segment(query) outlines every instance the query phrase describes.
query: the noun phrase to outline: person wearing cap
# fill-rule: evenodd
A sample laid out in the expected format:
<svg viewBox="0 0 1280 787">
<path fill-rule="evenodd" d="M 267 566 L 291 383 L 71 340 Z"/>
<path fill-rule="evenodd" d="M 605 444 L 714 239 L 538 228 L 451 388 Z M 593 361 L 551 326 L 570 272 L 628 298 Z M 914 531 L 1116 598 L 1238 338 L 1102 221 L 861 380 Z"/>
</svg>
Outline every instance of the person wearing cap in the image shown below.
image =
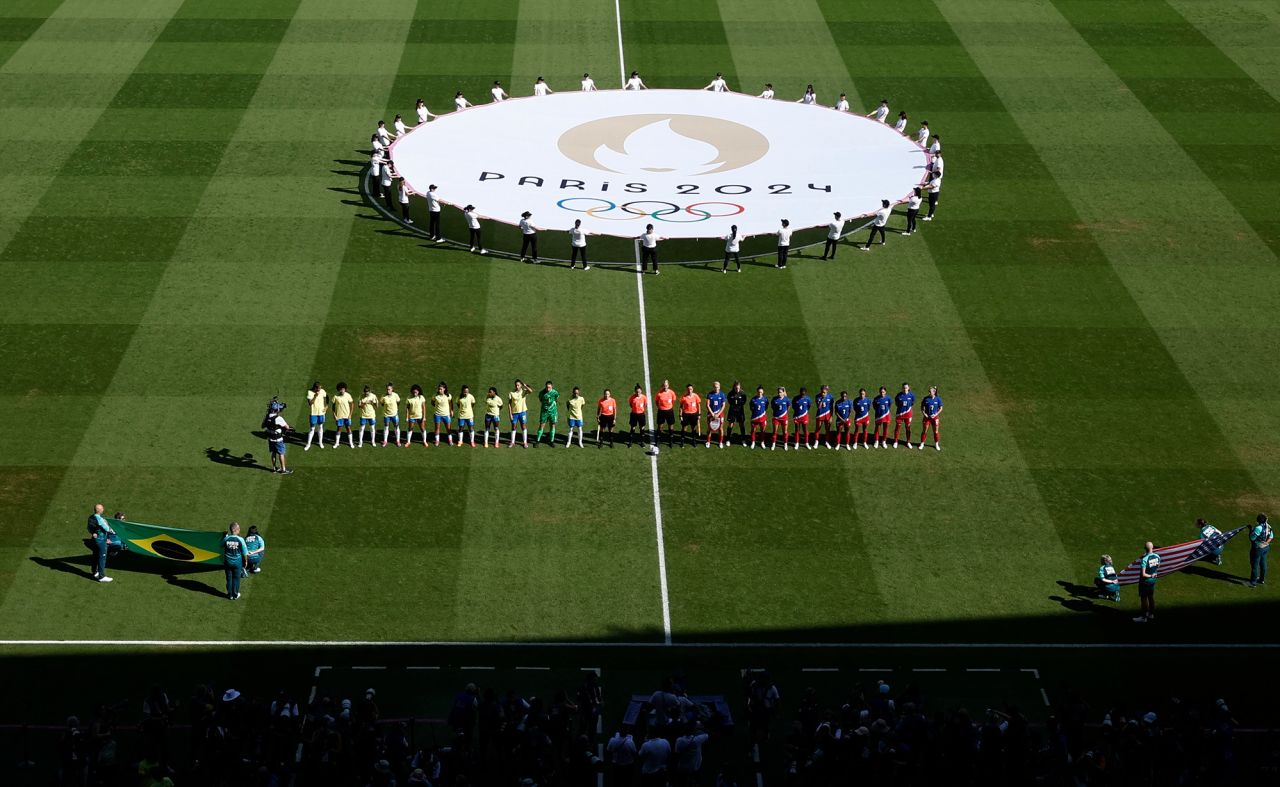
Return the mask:
<svg viewBox="0 0 1280 787">
<path fill-rule="evenodd" d="M 1196 522 L 1197 529 L 1203 541 L 1207 541 L 1213 537 L 1221 535 L 1221 531 L 1213 525 L 1202 518 L 1198 518 Z M 1221 566 L 1222 562 L 1223 545 L 1211 549 L 1205 559 L 1210 561 L 1215 565 Z"/>
<path fill-rule="evenodd" d="M 1110 600 L 1116 602 L 1120 601 L 1120 587 L 1118 583 L 1118 575 L 1114 567 L 1112 556 L 1104 554 L 1101 558 L 1097 576 L 1094 581 L 1096 587 Z"/>
<path fill-rule="evenodd" d="M 654 232 L 654 225 L 647 224 L 644 233 L 638 237 L 641 255 L 640 272 L 644 272 L 647 263 L 652 265 L 652 272 L 655 276 L 659 273 L 657 249 L 658 241 L 662 239 Z"/>
<path fill-rule="evenodd" d="M 1155 552 L 1153 543 L 1149 541 L 1144 544 L 1144 554 L 1140 560 L 1141 575 L 1139 581 L 1139 595 L 1141 607 L 1141 614 L 1133 618 L 1134 622 L 1145 623 L 1153 621 L 1155 609 L 1154 593 L 1158 575 L 1161 558 L 1159 554 Z"/>
<path fill-rule="evenodd" d="M 290 474 L 293 472 L 287 468 L 286 457 L 285 433 L 293 428 L 280 416 L 282 405 L 273 399 L 263 420 L 262 427 L 266 434 L 273 471 L 282 474 Z"/>
<path fill-rule="evenodd" d="M 248 551 L 245 540 L 240 535 L 240 526 L 238 522 L 230 522 L 228 533 L 222 538 L 222 550 L 228 600 L 234 600 L 240 599 L 240 585 L 245 566 L 245 557 Z"/>
<path fill-rule="evenodd" d="M 92 573 L 92 578 L 101 583 L 109 583 L 114 580 L 105 574 L 110 538 L 114 532 L 103 515 L 105 511 L 103 504 L 95 504 L 93 511 L 88 518 L 87 529 L 93 541 L 93 551 L 94 561 Z"/>
<path fill-rule="evenodd" d="M 480 221 L 474 205 L 469 204 L 464 207 L 464 217 L 468 226 L 470 251 L 476 253 L 483 255 L 487 253 L 483 246 Z"/>
<path fill-rule="evenodd" d="M 260 564 L 265 553 L 265 541 L 260 534 L 257 525 L 249 526 L 245 539 L 246 549 L 247 572 L 255 574 L 261 572 Z"/>
<path fill-rule="evenodd" d="M 1251 543 L 1250 552 L 1250 564 L 1251 570 L 1249 587 L 1253 588 L 1265 584 L 1267 569 L 1267 558 L 1274 533 L 1265 513 L 1261 513 L 1257 515 L 1255 526 L 1250 530 L 1249 537 Z"/>
</svg>

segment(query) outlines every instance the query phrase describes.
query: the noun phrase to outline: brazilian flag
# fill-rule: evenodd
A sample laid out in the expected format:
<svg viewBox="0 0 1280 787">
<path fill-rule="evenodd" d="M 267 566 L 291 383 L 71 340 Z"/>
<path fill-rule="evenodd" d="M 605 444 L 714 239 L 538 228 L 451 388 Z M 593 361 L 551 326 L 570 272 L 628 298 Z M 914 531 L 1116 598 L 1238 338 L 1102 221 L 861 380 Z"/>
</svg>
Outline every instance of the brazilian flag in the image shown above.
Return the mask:
<svg viewBox="0 0 1280 787">
<path fill-rule="evenodd" d="M 223 557 L 222 548 L 223 533 L 191 530 L 129 522 L 112 518 L 107 520 L 120 538 L 124 549 L 137 554 L 189 563 L 221 563 Z"/>
</svg>

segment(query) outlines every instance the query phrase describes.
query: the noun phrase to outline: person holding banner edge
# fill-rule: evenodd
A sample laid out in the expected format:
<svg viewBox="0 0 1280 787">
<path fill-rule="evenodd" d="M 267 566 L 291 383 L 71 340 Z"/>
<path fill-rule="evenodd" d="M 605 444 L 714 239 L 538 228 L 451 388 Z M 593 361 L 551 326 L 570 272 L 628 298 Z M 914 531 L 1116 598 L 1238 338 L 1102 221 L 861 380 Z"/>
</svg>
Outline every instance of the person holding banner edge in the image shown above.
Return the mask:
<svg viewBox="0 0 1280 787">
<path fill-rule="evenodd" d="M 245 568 L 245 560 L 248 550 L 245 540 L 240 535 L 240 523 L 232 521 L 229 526 L 229 532 L 222 538 L 222 550 L 228 600 L 234 600 L 240 599 L 240 584 Z"/>
<path fill-rule="evenodd" d="M 87 524 L 88 530 L 93 541 L 94 559 L 92 578 L 101 583 L 108 583 L 114 580 L 105 574 L 110 537 L 114 532 L 103 515 L 105 511 L 103 504 L 95 504 Z"/>
<path fill-rule="evenodd" d="M 1143 623 L 1153 622 L 1155 609 L 1154 592 L 1157 580 L 1161 558 L 1155 550 L 1152 541 L 1144 543 L 1144 554 L 1140 560 L 1141 574 L 1139 582 L 1139 596 L 1141 608 L 1141 614 L 1133 618 L 1134 622 Z"/>
</svg>

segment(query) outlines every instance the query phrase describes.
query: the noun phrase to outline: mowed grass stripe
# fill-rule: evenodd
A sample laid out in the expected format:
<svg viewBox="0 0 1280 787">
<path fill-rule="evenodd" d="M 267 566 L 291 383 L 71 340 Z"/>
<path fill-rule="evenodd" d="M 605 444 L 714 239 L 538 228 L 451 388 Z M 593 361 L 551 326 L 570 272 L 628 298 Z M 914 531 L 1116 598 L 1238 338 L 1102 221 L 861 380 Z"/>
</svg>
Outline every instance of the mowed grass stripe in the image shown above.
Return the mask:
<svg viewBox="0 0 1280 787">
<path fill-rule="evenodd" d="M 473 301 L 485 319 L 474 329 L 466 322 L 457 328 L 458 341 L 446 342 L 446 359 L 467 369 L 478 399 L 493 384 L 504 399 L 518 376 L 537 389 L 550 378 L 562 393 L 557 448 L 492 449 L 468 459 L 472 471 L 465 486 L 466 510 L 461 522 L 462 548 L 456 596 L 457 622 L 450 636 L 461 639 L 536 637 L 566 639 L 624 636 L 630 639 L 660 639 L 662 620 L 647 459 L 636 449 L 565 449 L 566 403 L 575 384 L 583 389 L 589 423 L 594 424 L 594 403 L 606 385 L 619 396 L 642 374 L 636 294 L 632 273 L 598 267 L 586 272 L 459 255 L 456 289 L 473 292 L 468 283 L 480 278 L 486 285 Z M 514 95 L 530 95 L 535 77 L 543 74 L 554 90 L 576 90 L 582 73 L 589 70 L 602 85 L 612 84 L 618 69 L 611 3 L 583 7 L 561 0 L 522 0 L 505 84 Z M 539 239 L 543 256 L 569 257 L 567 234 L 542 232 Z M 537 401 L 531 401 L 530 420 L 537 420 Z M 606 588 L 626 589 L 619 593 L 600 592 Z M 538 424 L 530 422 L 531 440 Z"/>
<path fill-rule="evenodd" d="M 1280 11 L 1274 3 L 1247 2 L 1242 0 L 1216 0 L 1210 3 L 1199 0 L 1167 0 L 1170 6 L 1270 95 L 1274 99 L 1280 100 L 1280 48 L 1275 43 L 1280 36 Z"/>
<path fill-rule="evenodd" d="M 1169 281 L 1200 279 L 1207 273 L 1194 259 L 1178 259 L 1178 241 L 1192 238 L 1166 222 L 1148 223 L 1151 216 L 1179 215 L 1173 205 L 1187 198 L 1173 189 L 1138 199 L 1122 186 L 1143 171 L 1138 160 L 1126 168 L 1123 156 L 1107 157 L 1114 178 L 1092 182 L 1074 177 L 1082 161 L 1066 151 L 1095 137 L 1091 126 L 1070 126 L 1054 105 L 1056 93 L 1032 84 L 1046 68 L 1063 69 L 1096 86 L 1108 76 L 1080 42 L 1070 47 L 1052 8 L 1022 3 L 1019 20 L 1057 44 L 1023 40 L 1022 25 L 1010 23 L 995 42 L 985 6 L 947 3 L 921 17 L 946 19 L 955 31 L 957 54 L 966 49 L 1018 126 L 1010 142 L 1026 143 L 1054 177 L 1038 180 L 1038 205 L 1051 201 L 1061 222 L 1033 224 L 1034 232 L 998 239 L 994 226 L 983 238 L 1002 245 L 1011 270 L 1001 278 L 1019 286 L 1005 286 L 1000 324 L 1013 319 L 1017 309 L 1031 316 L 1043 308 L 1042 291 L 1054 293 L 1056 327 L 991 330 L 983 340 L 983 350 L 993 356 L 1003 407 L 1022 414 L 1014 428 L 1067 545 L 1083 567 L 1101 550 L 1139 549 L 1143 537 L 1165 542 L 1183 540 L 1197 514 L 1230 522 L 1239 515 L 1238 500 L 1257 495 L 1257 488 L 1220 429 L 1216 406 L 1207 406 L 1198 395 L 1211 381 L 1189 374 L 1188 355 L 1180 345 L 1163 341 L 1177 313 L 1184 321 L 1195 300 L 1169 295 Z M 1138 137 L 1160 146 L 1165 165 L 1194 173 L 1194 165 L 1158 136 L 1158 127 L 1131 105 L 1123 116 L 1111 114 L 1107 138 Z M 997 267 L 972 268 L 958 263 L 941 269 L 968 308 L 987 309 Z M 1174 582 L 1167 591 L 1181 599 L 1226 597 L 1217 583 Z M 1113 404 L 1141 398 L 1147 417 L 1166 428 L 1146 430 L 1135 441 L 1130 408 Z M 1070 286 L 1022 285 L 1055 274 L 1043 268 L 1049 263 L 1072 265 Z M 1221 210 L 1208 183 L 1195 189 L 1200 207 Z M 1103 399 L 1081 393 L 1103 380 Z M 962 145 L 949 160 L 969 168 Z M 1097 510 L 1125 513 L 1098 521 Z M 1143 203 L 1155 198 L 1161 205 L 1151 213 Z M 1017 225 L 1000 223 L 1001 232 Z"/>
<path fill-rule="evenodd" d="M 1280 128 L 1280 103 L 1166 4 L 1157 4 L 1151 12 L 1160 18 L 1157 25 L 1135 28 L 1124 15 L 1062 0 L 1054 3 L 1063 16 L 1186 153 L 1271 250 L 1274 258 L 1280 255 L 1280 223 L 1271 207 L 1280 196 L 1280 188 L 1256 173 L 1280 170 L 1280 152 L 1262 140 L 1269 130 Z M 1263 122 L 1234 129 L 1223 128 L 1209 141 L 1199 128 L 1186 129 L 1185 110 L 1208 104 L 1225 113 L 1256 113 Z M 1150 46 L 1133 46 L 1152 30 L 1174 35 L 1168 43 L 1159 38 Z"/>
<path fill-rule="evenodd" d="M 1047 513 L 1007 423 L 989 408 L 993 387 L 923 238 L 891 235 L 889 245 L 865 254 L 854 249 L 866 240 L 860 232 L 839 250 L 839 261 L 798 266 L 791 276 L 811 344 L 818 348 L 820 372 L 840 387 L 885 385 L 892 395 L 908 380 L 922 397 L 935 382 L 951 408 L 944 422 L 949 452 L 922 456 L 902 451 L 850 457 L 840 468 L 858 514 L 882 604 L 881 616 L 886 622 L 925 619 L 956 614 L 951 599 L 958 593 L 1009 614 L 1045 612 L 1042 597 L 995 586 L 969 568 L 990 558 L 990 547 L 973 540 L 966 523 L 999 520 L 1003 531 L 1042 554 L 1049 570 L 1066 570 L 1066 555 L 1055 531 L 1043 527 Z M 770 12 L 764 3 L 754 7 L 733 6 L 733 21 L 726 21 L 741 75 L 749 68 L 750 82 L 776 81 L 794 62 L 787 53 L 803 46 L 809 55 L 803 61 L 814 70 L 795 76 L 814 82 L 824 105 L 834 104 L 840 92 L 846 92 L 855 112 L 871 110 L 879 99 L 862 96 L 851 70 L 859 64 L 832 35 L 832 22 L 817 3 L 793 3 L 779 23 L 796 34 L 795 41 L 778 48 L 759 48 L 753 21 Z M 918 555 L 939 549 L 966 557 L 933 565 L 928 573 L 918 570 Z M 885 475 L 901 479 L 908 500 L 882 495 Z M 848 341 L 865 335 L 877 336 L 877 342 Z M 940 225 L 921 224 L 925 235 Z"/>
<path fill-rule="evenodd" d="M 832 628 L 848 619 L 850 606 L 861 612 L 879 609 L 877 589 L 870 578 L 859 525 L 846 489 L 834 485 L 819 495 L 793 501 L 797 475 L 811 473 L 821 465 L 809 456 L 775 450 L 771 457 L 747 455 L 740 444 L 731 449 L 707 451 L 699 445 L 671 450 L 663 446 L 660 464 L 674 640 L 767 636 L 790 627 L 798 631 Z M 816 385 L 818 368 L 800 316 L 800 306 L 788 282 L 771 294 L 767 316 L 751 294 L 762 286 L 761 277 L 788 275 L 771 269 L 771 260 L 748 263 L 743 274 L 720 275 L 718 264 L 707 268 L 671 268 L 645 281 L 653 386 L 668 378 L 680 394 L 690 382 L 703 397 L 715 378 L 727 389 L 736 377 L 753 392 L 757 381 L 772 387 L 785 383 L 793 394 L 799 385 Z M 719 70 L 736 90 L 742 79 L 714 1 L 653 8 L 634 3 L 623 6 L 624 41 L 628 64 L 640 70 L 651 86 L 700 88 Z M 758 324 L 761 319 L 788 336 L 784 353 L 767 341 L 763 347 L 741 339 L 738 326 Z M 631 36 L 629 32 L 678 28 L 682 19 L 695 19 L 700 33 L 695 37 Z M 843 599 L 842 605 L 804 605 L 796 602 L 807 594 Z M 775 572 L 777 567 L 792 565 L 804 555 L 804 573 Z M 718 256 L 720 243 L 712 241 L 709 256 Z M 821 532 L 823 549 L 812 548 Z"/>
</svg>

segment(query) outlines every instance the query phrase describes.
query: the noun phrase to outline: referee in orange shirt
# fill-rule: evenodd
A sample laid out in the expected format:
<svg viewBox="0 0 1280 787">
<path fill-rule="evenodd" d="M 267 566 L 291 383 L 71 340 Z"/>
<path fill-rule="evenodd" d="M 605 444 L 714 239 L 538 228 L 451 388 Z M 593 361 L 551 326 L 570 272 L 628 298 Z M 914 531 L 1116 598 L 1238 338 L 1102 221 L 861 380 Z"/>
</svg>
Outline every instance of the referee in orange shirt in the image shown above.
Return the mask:
<svg viewBox="0 0 1280 787">
<path fill-rule="evenodd" d="M 700 395 L 696 393 L 692 384 L 687 384 L 685 394 L 680 397 L 681 419 L 681 446 L 686 445 L 686 430 L 692 428 L 695 440 L 700 437 L 700 414 L 702 399 Z"/>
<path fill-rule="evenodd" d="M 646 418 L 648 403 L 648 398 L 644 393 L 641 385 L 637 382 L 633 393 L 628 400 L 630 412 L 629 419 L 629 432 L 628 447 L 634 445 L 637 429 L 639 429 L 642 443 L 645 438 L 647 425 Z"/>
<path fill-rule="evenodd" d="M 654 438 L 655 444 L 660 437 L 663 425 L 667 427 L 666 431 L 669 448 L 673 445 L 675 417 L 676 392 L 670 388 L 669 380 L 663 379 L 660 391 L 656 393 L 654 398 L 657 409 L 657 429 Z"/>
</svg>

